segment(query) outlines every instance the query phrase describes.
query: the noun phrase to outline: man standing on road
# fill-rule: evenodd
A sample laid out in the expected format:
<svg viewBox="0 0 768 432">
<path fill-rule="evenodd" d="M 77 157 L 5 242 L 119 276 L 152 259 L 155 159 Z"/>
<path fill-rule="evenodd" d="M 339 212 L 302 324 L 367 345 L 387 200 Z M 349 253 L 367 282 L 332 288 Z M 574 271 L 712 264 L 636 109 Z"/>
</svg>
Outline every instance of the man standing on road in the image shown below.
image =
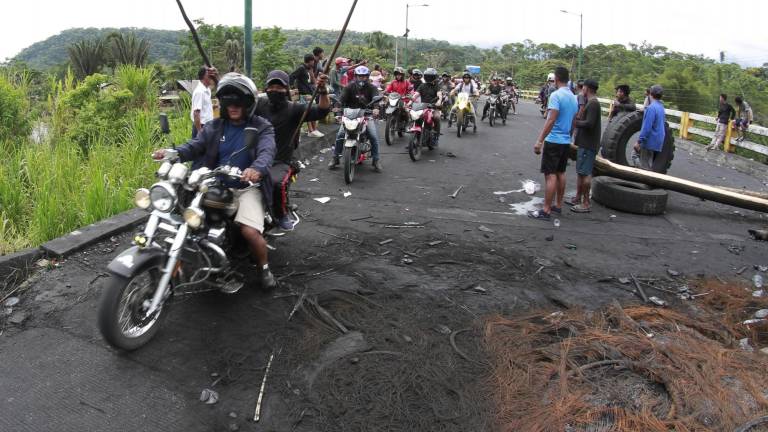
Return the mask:
<svg viewBox="0 0 768 432">
<path fill-rule="evenodd" d="M 732 105 L 727 102 L 727 94 L 721 94 L 719 100 L 719 104 L 716 129 L 715 134 L 710 144 L 707 148 L 707 151 L 718 149 L 724 140 L 729 122 L 735 118 L 735 111 Z"/>
<path fill-rule="evenodd" d="M 300 121 L 307 105 L 291 102 L 289 98 L 289 76 L 285 71 L 275 70 L 268 74 L 266 82 L 266 98 L 261 98 L 257 101 L 255 115 L 262 117 L 271 122 L 275 130 L 276 152 L 270 171 L 274 187 L 273 200 L 273 206 L 280 228 L 284 230 L 292 230 L 296 222 L 290 217 L 287 205 L 288 187 L 297 170 L 293 165 L 293 152 L 298 146 L 298 135 L 296 141 L 291 142 L 294 132 L 300 125 Z M 317 83 L 319 100 L 308 112 L 305 121 L 315 121 L 324 118 L 330 111 L 330 100 L 328 96 L 327 77 L 319 73 Z"/>
<path fill-rule="evenodd" d="M 640 168 L 647 170 L 653 170 L 653 164 L 657 155 L 662 151 L 665 139 L 665 110 L 662 102 L 663 88 L 659 85 L 655 85 L 650 88 L 650 93 L 652 100 L 649 106 L 645 109 L 643 119 L 642 125 L 638 142 L 634 145 L 634 149 L 640 153 Z"/>
<path fill-rule="evenodd" d="M 738 143 L 745 139 L 744 133 L 748 130 L 750 124 L 753 120 L 753 113 L 750 105 L 740 96 L 736 96 L 735 101 L 737 106 L 738 114 L 734 125 L 738 132 L 739 137 L 735 139 Z"/>
<path fill-rule="evenodd" d="M 554 80 L 557 90 L 549 96 L 548 107 L 548 117 L 534 147 L 534 153 L 542 154 L 541 165 L 541 171 L 545 176 L 545 198 L 542 210 L 530 211 L 527 216 L 536 219 L 549 220 L 551 212 L 561 213 L 566 183 L 565 173 L 571 144 L 571 132 L 573 121 L 578 109 L 576 98 L 567 86 L 569 79 L 569 70 L 562 66 L 555 69 Z"/>
<path fill-rule="evenodd" d="M 598 88 L 598 83 L 590 78 L 583 82 L 582 95 L 586 101 L 583 111 L 582 116 L 574 121 L 574 127 L 578 129 L 575 141 L 578 148 L 576 169 L 578 176 L 576 197 L 567 204 L 572 205 L 571 211 L 578 213 L 586 213 L 591 211 L 589 199 L 594 162 L 600 145 L 601 127 L 601 107 L 596 95 Z"/>
<path fill-rule="evenodd" d="M 213 120 L 213 110 L 210 86 L 214 82 L 207 67 L 201 67 L 198 72 L 198 78 L 199 82 L 193 92 L 191 102 L 191 118 L 193 122 L 192 138 L 196 137 L 206 123 Z"/>
<path fill-rule="evenodd" d="M 616 98 L 613 102 L 612 107 L 607 120 L 611 121 L 615 117 L 621 113 L 633 112 L 637 110 L 636 105 L 630 96 L 630 86 L 623 84 L 616 87 Z"/>
</svg>

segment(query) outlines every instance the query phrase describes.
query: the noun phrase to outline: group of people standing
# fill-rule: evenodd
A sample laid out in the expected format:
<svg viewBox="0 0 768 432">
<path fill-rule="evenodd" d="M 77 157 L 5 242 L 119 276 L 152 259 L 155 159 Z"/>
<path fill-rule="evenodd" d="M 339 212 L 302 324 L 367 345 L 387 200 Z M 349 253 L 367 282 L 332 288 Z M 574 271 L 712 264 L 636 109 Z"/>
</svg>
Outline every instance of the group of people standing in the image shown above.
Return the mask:
<svg viewBox="0 0 768 432">
<path fill-rule="evenodd" d="M 579 81 L 575 90 L 571 90 L 569 72 L 566 67 L 557 67 L 548 79 L 551 89 L 543 90 L 547 105 L 547 119 L 534 145 L 534 152 L 541 155 L 541 171 L 545 177 L 545 196 L 542 208 L 528 213 L 529 218 L 549 220 L 552 216 L 562 214 L 563 204 L 571 206 L 571 212 L 586 213 L 591 211 L 590 194 L 592 174 L 601 139 L 601 107 L 597 98 L 598 82 L 591 79 Z M 657 84 L 648 89 L 648 100 L 644 111 L 642 126 L 638 140 L 633 146 L 638 155 L 640 168 L 651 170 L 656 156 L 662 151 L 665 139 L 665 113 L 662 101 L 663 88 Z M 576 196 L 565 199 L 566 178 L 565 174 L 572 142 L 577 148 L 576 169 L 578 177 Z M 609 122 L 622 112 L 637 111 L 636 107 L 629 97 L 629 86 L 621 85 L 616 88 L 616 100 L 609 115 Z"/>
</svg>

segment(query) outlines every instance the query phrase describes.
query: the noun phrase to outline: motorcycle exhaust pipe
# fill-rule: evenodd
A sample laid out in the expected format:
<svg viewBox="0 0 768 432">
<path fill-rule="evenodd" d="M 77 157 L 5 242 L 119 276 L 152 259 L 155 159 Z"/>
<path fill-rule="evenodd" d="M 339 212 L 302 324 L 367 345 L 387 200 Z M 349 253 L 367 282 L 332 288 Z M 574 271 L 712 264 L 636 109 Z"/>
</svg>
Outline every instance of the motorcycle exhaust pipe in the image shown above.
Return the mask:
<svg viewBox="0 0 768 432">
<path fill-rule="evenodd" d="M 201 240 L 199 244 L 203 247 L 213 252 L 217 256 L 218 256 L 221 263 L 220 267 L 205 267 L 198 269 L 198 271 L 214 273 L 219 273 L 229 268 L 229 261 L 223 249 L 217 245 L 205 239 Z"/>
</svg>

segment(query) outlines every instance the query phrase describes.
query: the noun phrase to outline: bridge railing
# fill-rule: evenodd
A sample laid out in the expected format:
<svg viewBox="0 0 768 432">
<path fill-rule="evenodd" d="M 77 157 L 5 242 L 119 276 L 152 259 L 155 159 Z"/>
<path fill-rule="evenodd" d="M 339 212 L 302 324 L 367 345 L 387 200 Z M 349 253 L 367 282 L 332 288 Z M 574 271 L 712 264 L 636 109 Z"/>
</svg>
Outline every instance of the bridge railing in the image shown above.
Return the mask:
<svg viewBox="0 0 768 432">
<path fill-rule="evenodd" d="M 686 139 L 690 139 L 694 136 L 698 136 L 711 140 L 714 136 L 714 131 L 704 128 L 696 126 L 696 122 L 716 126 L 718 121 L 715 117 L 675 110 L 667 108 L 665 111 L 667 117 L 674 121 L 669 121 L 670 128 L 678 130 L 680 138 Z M 747 140 L 736 142 L 733 126 L 733 121 L 731 121 L 727 129 L 724 144 L 724 150 L 728 152 L 733 152 L 735 147 L 746 149 L 763 155 L 768 157 L 768 146 L 762 144 Z M 758 136 L 768 137 L 768 128 L 752 124 L 748 128 L 747 132 Z M 613 100 L 605 98 L 598 98 L 603 112 L 606 113 L 610 112 Z M 521 90 L 521 98 L 533 100 L 538 97 L 539 92 L 534 90 Z M 637 104 L 639 110 L 643 109 L 643 105 Z M 677 119 L 677 123 L 673 120 Z"/>
</svg>

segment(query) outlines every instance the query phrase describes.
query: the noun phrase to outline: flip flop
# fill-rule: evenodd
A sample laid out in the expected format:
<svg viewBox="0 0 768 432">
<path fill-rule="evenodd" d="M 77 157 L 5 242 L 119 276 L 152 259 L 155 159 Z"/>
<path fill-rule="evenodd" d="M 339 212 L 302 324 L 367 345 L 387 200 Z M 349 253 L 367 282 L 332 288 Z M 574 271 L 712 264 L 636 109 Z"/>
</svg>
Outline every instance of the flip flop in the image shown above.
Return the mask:
<svg viewBox="0 0 768 432">
<path fill-rule="evenodd" d="M 562 208 L 554 206 L 551 207 L 551 212 L 557 213 L 558 214 L 562 214 Z"/>
<path fill-rule="evenodd" d="M 570 210 L 575 213 L 587 213 L 591 212 L 591 209 L 580 204 L 576 205 L 574 205 Z"/>
<path fill-rule="evenodd" d="M 550 214 L 546 213 L 542 210 L 532 210 L 527 213 L 528 217 L 533 218 L 531 219 L 549 220 L 550 218 Z"/>
</svg>

